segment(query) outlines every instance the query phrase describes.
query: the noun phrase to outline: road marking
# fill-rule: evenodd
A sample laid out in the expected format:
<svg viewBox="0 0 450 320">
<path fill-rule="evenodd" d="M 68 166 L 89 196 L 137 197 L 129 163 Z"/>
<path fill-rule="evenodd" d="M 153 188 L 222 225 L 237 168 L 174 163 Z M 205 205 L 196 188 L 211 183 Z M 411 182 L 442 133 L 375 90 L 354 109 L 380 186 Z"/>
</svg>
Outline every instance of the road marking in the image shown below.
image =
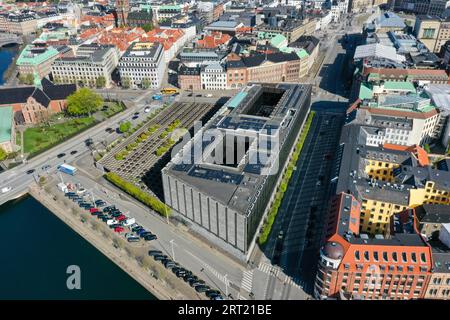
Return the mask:
<svg viewBox="0 0 450 320">
<path fill-rule="evenodd" d="M 212 267 L 190 252 L 186 250 L 184 251 L 187 253 L 200 262 L 200 263 L 204 268 L 205 269 L 212 273 L 215 276 L 222 282 L 225 283 L 225 279 L 226 280 L 229 286 L 230 281 L 225 276 L 221 274 L 216 270 Z"/>
<path fill-rule="evenodd" d="M 259 265 L 258 269 L 263 272 L 270 275 L 277 277 L 280 272 L 280 270 L 279 268 L 268 263 L 263 262 Z"/>
<path fill-rule="evenodd" d="M 247 270 L 243 272 L 243 277 L 241 283 L 241 287 L 247 291 L 250 292 L 252 292 L 253 271 L 253 270 Z"/>
</svg>

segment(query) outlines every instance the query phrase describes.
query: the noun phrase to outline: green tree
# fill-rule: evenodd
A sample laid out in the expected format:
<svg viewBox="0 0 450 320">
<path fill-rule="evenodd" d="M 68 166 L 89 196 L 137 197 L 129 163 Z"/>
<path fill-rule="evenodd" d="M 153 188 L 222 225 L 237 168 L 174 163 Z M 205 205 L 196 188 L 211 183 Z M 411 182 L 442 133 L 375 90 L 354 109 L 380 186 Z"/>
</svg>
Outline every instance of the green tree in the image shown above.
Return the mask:
<svg viewBox="0 0 450 320">
<path fill-rule="evenodd" d="M 29 73 L 27 74 L 23 74 L 19 75 L 19 82 L 23 84 L 27 84 L 30 85 L 34 83 L 33 75 Z"/>
<path fill-rule="evenodd" d="M 142 86 L 144 89 L 148 89 L 150 87 L 151 83 L 149 79 L 148 78 L 144 78 L 142 81 Z"/>
<path fill-rule="evenodd" d="M 126 89 L 130 88 L 131 84 L 131 81 L 129 77 L 125 76 L 125 78 L 124 76 L 121 82 L 122 87 Z"/>
<path fill-rule="evenodd" d="M 2 161 L 6 159 L 7 158 L 7 154 L 5 150 L 1 147 L 0 148 L 0 161 Z"/>
<path fill-rule="evenodd" d="M 131 122 L 127 121 L 122 123 L 121 123 L 119 127 L 120 132 L 124 133 L 129 131 L 131 127 Z"/>
<path fill-rule="evenodd" d="M 70 95 L 67 99 L 68 110 L 69 114 L 78 116 L 81 115 L 90 115 L 97 110 L 102 106 L 104 102 L 101 96 L 94 92 L 88 88 L 81 88 L 74 93 Z"/>
<path fill-rule="evenodd" d="M 142 30 L 143 28 L 145 32 L 148 32 L 152 30 L 153 28 L 153 24 L 151 23 L 147 23 L 143 25 L 142 26 Z"/>
<path fill-rule="evenodd" d="M 106 80 L 105 77 L 101 76 L 96 79 L 96 87 L 99 88 L 104 88 L 106 84 Z"/>
</svg>

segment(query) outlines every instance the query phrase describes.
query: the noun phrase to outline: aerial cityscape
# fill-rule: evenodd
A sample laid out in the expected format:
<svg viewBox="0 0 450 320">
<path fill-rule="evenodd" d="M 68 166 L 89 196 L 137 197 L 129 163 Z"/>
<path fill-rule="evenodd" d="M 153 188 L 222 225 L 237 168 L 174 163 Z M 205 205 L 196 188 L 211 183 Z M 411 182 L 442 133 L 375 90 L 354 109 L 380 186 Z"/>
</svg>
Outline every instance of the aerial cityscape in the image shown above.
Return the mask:
<svg viewBox="0 0 450 320">
<path fill-rule="evenodd" d="M 238 300 L 242 304 L 263 300 L 450 300 L 450 0 L 68 0 L 28 1 L 0 0 L 0 202 L 1 242 L 10 244 L 2 250 L 0 300 Z M 178 314 L 203 314 L 187 305 Z M 33 275 L 23 266 L 33 260 Z M 270 314 L 269 304 L 264 307 L 258 314 Z M 205 315 L 213 317 L 214 310 L 205 308 Z"/>
</svg>

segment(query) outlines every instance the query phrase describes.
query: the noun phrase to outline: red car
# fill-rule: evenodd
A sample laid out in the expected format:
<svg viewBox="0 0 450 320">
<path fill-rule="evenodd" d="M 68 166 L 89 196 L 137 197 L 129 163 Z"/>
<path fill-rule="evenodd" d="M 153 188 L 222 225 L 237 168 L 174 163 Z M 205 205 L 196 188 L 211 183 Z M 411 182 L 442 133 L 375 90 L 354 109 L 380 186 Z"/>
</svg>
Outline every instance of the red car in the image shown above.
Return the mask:
<svg viewBox="0 0 450 320">
<path fill-rule="evenodd" d="M 92 208 L 88 210 L 91 212 L 89 213 L 95 213 L 100 211 L 96 208 Z"/>
<path fill-rule="evenodd" d="M 125 215 L 121 215 L 116 218 L 119 222 L 120 221 L 126 220 L 126 216 Z"/>
<path fill-rule="evenodd" d="M 122 227 L 117 227 L 113 229 L 115 230 L 114 231 L 119 233 L 124 231 L 124 228 Z"/>
</svg>

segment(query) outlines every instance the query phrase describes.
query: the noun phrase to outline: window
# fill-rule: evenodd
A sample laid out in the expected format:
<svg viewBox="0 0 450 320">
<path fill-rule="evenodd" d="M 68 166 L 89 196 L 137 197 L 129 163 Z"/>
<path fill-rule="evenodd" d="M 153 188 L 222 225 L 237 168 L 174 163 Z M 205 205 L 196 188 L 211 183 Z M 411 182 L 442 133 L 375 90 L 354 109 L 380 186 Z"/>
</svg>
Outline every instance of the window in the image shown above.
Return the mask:
<svg viewBox="0 0 450 320">
<path fill-rule="evenodd" d="M 395 252 L 392 253 L 392 258 L 394 262 L 397 262 L 397 253 Z"/>
</svg>

